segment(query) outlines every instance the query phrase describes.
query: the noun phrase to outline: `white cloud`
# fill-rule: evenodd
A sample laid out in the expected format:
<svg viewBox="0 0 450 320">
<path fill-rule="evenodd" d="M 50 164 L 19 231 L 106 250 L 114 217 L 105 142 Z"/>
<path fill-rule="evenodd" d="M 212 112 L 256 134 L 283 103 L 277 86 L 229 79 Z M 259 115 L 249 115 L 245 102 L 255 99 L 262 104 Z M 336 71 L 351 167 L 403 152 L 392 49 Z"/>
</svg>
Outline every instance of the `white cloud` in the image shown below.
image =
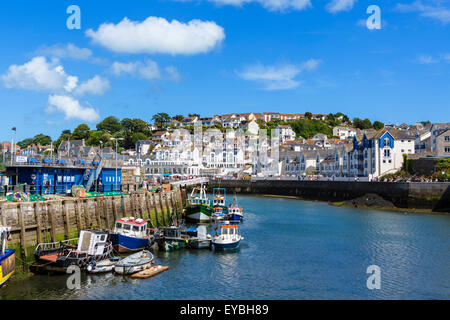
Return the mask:
<svg viewBox="0 0 450 320">
<path fill-rule="evenodd" d="M 80 95 L 84 95 L 85 93 L 89 93 L 95 95 L 102 95 L 107 91 L 110 89 L 110 84 L 108 80 L 97 75 L 95 77 L 84 82 L 79 85 L 74 91 L 75 94 Z"/>
<path fill-rule="evenodd" d="M 119 76 L 126 74 L 142 79 L 148 80 L 163 79 L 168 79 L 174 81 L 178 81 L 181 77 L 176 67 L 172 66 L 165 67 L 161 72 L 159 67 L 157 63 L 151 60 L 144 60 L 146 61 L 125 62 L 127 63 L 119 62 L 114 62 L 111 66 L 110 70 L 114 75 Z"/>
<path fill-rule="evenodd" d="M 36 50 L 35 54 L 42 56 L 47 56 L 59 58 L 68 58 L 78 60 L 87 60 L 92 57 L 92 50 L 85 48 L 80 48 L 73 44 L 70 43 L 66 45 L 58 44 L 51 46 L 44 46 Z"/>
<path fill-rule="evenodd" d="M 35 57 L 30 61 L 22 65 L 11 65 L 5 75 L 2 75 L 2 80 L 6 88 L 17 88 L 38 91 L 49 91 L 53 92 L 58 91 L 64 91 L 71 92 L 77 85 L 78 79 L 77 77 L 66 74 L 62 65 L 59 65 L 56 59 L 48 62 L 45 57 Z"/>
<path fill-rule="evenodd" d="M 354 4 L 357 0 L 332 0 L 331 2 L 327 4 L 326 9 L 331 13 L 337 13 L 343 11 L 348 11 L 352 9 Z"/>
<path fill-rule="evenodd" d="M 180 80 L 181 76 L 178 71 L 174 66 L 169 66 L 165 68 L 165 70 L 170 80 L 176 81 Z"/>
<path fill-rule="evenodd" d="M 422 55 L 418 57 L 417 60 L 420 64 L 434 64 L 439 62 L 438 60 L 429 55 Z"/>
<path fill-rule="evenodd" d="M 424 5 L 421 1 L 416 1 L 410 4 L 397 4 L 397 10 L 401 12 L 419 12 L 420 16 L 434 19 L 439 21 L 444 24 L 450 23 L 450 9 L 441 6 L 439 1 L 435 6 L 428 5 Z"/>
<path fill-rule="evenodd" d="M 160 78 L 160 72 L 157 63 L 151 60 L 147 60 L 144 62 L 139 61 L 126 63 L 118 62 L 114 62 L 111 67 L 111 72 L 117 76 L 120 76 L 124 74 L 129 74 L 140 78 L 149 80 L 156 79 Z"/>
<path fill-rule="evenodd" d="M 125 17 L 119 24 L 105 23 L 100 26 L 97 31 L 90 29 L 86 32 L 87 36 L 93 39 L 94 43 L 100 44 L 112 51 L 116 52 L 137 54 L 142 53 L 153 53 L 184 54 L 186 55 L 209 52 L 216 47 L 224 40 L 225 36 L 224 29 L 213 22 L 197 20 L 193 20 L 187 23 L 183 23 L 176 20 L 169 22 L 166 19 L 157 17 L 150 17 L 142 22 L 134 22 Z"/>
<path fill-rule="evenodd" d="M 64 113 L 66 120 L 74 119 L 78 119 L 83 121 L 92 122 L 98 121 L 100 118 L 99 112 L 90 106 L 82 106 L 79 101 L 69 96 L 61 95 L 50 95 L 48 101 L 48 106 L 46 110 L 47 113 L 60 112 Z"/>
<path fill-rule="evenodd" d="M 207 0 L 220 5 L 225 5 L 242 6 L 247 3 L 258 3 L 270 11 L 275 11 L 296 10 L 303 10 L 312 7 L 310 0 Z"/>
<path fill-rule="evenodd" d="M 274 66 L 266 66 L 259 64 L 248 67 L 241 72 L 237 72 L 238 76 L 245 80 L 259 82 L 263 84 L 265 90 L 286 90 L 295 88 L 299 86 L 300 82 L 294 79 L 303 71 L 310 71 L 316 69 L 320 63 L 320 60 L 311 59 L 298 65 L 290 64 L 285 64 Z"/>
</svg>

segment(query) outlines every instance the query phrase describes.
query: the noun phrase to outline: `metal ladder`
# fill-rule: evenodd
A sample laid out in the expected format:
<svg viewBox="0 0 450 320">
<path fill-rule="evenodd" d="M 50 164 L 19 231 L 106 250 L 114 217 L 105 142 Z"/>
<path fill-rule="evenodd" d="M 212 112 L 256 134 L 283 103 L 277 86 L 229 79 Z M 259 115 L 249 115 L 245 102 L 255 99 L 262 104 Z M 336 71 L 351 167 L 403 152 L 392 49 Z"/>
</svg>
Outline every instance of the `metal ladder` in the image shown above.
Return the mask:
<svg viewBox="0 0 450 320">
<path fill-rule="evenodd" d="M 103 168 L 103 160 L 104 159 L 100 158 L 100 161 L 96 169 L 91 173 L 88 181 L 86 187 L 86 192 L 90 192 L 91 189 L 95 179 L 96 180 L 97 180 Z"/>
</svg>

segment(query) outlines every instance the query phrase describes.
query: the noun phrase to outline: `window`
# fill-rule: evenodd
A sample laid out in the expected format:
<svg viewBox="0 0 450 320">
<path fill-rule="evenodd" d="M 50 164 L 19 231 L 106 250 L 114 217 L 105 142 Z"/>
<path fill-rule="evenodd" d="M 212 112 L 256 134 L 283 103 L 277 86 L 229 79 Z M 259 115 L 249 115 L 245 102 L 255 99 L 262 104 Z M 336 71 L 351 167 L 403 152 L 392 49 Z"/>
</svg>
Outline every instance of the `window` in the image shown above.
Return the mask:
<svg viewBox="0 0 450 320">
<path fill-rule="evenodd" d="M 390 157 L 390 150 L 389 149 L 385 149 L 384 152 L 384 157 Z"/>
<path fill-rule="evenodd" d="M 139 226 L 133 226 L 133 231 L 137 232 L 141 231 L 139 229 Z"/>
<path fill-rule="evenodd" d="M 445 136 L 445 141 L 450 141 L 450 136 Z"/>
<path fill-rule="evenodd" d="M 445 147 L 445 151 L 446 153 L 450 153 L 450 147 Z"/>
<path fill-rule="evenodd" d="M 122 224 L 120 223 L 116 223 L 116 228 L 121 229 L 122 228 Z"/>
<path fill-rule="evenodd" d="M 124 230 L 129 231 L 131 230 L 131 225 L 125 224 L 124 225 Z"/>
</svg>

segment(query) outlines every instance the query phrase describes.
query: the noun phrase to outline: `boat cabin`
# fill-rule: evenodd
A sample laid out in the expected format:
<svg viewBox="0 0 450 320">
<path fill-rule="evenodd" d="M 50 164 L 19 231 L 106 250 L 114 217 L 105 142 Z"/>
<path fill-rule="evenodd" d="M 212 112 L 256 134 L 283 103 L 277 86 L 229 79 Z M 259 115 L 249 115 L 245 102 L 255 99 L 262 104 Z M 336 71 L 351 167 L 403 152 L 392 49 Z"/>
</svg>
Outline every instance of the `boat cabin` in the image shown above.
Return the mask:
<svg viewBox="0 0 450 320">
<path fill-rule="evenodd" d="M 164 237 L 167 239 L 181 239 L 181 228 L 174 226 L 170 226 L 172 227 L 166 227 L 163 232 L 164 232 Z"/>
<path fill-rule="evenodd" d="M 8 227 L 0 226 L 0 256 L 5 254 L 7 247 L 7 241 L 10 230 L 11 232 L 11 227 Z"/>
<path fill-rule="evenodd" d="M 78 242 L 77 253 L 85 253 L 88 255 L 102 255 L 104 252 L 106 245 L 107 247 L 108 234 L 107 232 L 95 231 L 81 230 L 79 240 Z"/>
<path fill-rule="evenodd" d="M 133 217 L 128 218 L 122 218 L 117 220 L 115 224 L 114 233 L 118 233 L 127 236 L 139 238 L 146 237 L 150 232 L 147 228 L 147 222 L 142 219 L 136 219 Z"/>
<path fill-rule="evenodd" d="M 229 213 L 232 214 L 241 214 L 241 210 L 242 212 L 241 208 L 233 206 L 229 208 Z"/>
<path fill-rule="evenodd" d="M 198 205 L 203 204 L 208 205 L 209 203 L 209 199 L 205 198 L 201 198 L 197 195 L 196 197 L 190 199 L 191 206 L 192 205 Z"/>
<path fill-rule="evenodd" d="M 213 206 L 225 206 L 225 198 L 223 197 L 215 197 L 213 200 Z"/>
<path fill-rule="evenodd" d="M 234 225 L 226 224 L 220 226 L 220 236 L 232 237 L 236 235 L 239 235 L 239 227 L 238 225 Z"/>
<path fill-rule="evenodd" d="M 219 206 L 225 207 L 226 206 L 226 202 L 225 198 L 226 190 L 223 188 L 214 188 L 213 191 L 213 205 L 214 207 Z"/>
<path fill-rule="evenodd" d="M 194 188 L 189 198 L 189 201 L 191 205 L 202 205 L 200 204 L 208 205 L 210 204 L 210 200 L 208 199 L 204 185 L 201 185 L 200 189 L 198 194 L 196 194 L 197 188 Z"/>
</svg>

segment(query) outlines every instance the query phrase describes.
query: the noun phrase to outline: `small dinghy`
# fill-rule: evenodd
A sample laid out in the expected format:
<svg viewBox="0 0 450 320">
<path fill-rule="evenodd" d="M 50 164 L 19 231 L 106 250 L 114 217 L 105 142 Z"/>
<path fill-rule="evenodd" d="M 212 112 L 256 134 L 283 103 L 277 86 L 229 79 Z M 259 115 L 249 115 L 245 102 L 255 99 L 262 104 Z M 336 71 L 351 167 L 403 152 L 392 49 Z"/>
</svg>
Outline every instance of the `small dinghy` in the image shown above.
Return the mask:
<svg viewBox="0 0 450 320">
<path fill-rule="evenodd" d="M 113 257 L 108 259 L 107 259 L 97 262 L 94 260 L 89 264 L 87 265 L 86 269 L 88 273 L 96 274 L 99 273 L 105 273 L 113 271 L 115 266 L 120 261 L 120 257 Z"/>
<path fill-rule="evenodd" d="M 163 272 L 168 270 L 170 268 L 167 266 L 153 266 L 149 268 L 134 274 L 130 277 L 135 278 L 137 278 L 146 279 L 157 275 Z"/>
<path fill-rule="evenodd" d="M 141 271 L 147 269 L 151 268 L 151 264 L 153 260 L 153 254 L 147 250 L 143 250 L 143 251 L 136 253 L 125 258 L 117 263 L 114 268 L 114 272 L 120 274 L 133 274 Z"/>
</svg>

